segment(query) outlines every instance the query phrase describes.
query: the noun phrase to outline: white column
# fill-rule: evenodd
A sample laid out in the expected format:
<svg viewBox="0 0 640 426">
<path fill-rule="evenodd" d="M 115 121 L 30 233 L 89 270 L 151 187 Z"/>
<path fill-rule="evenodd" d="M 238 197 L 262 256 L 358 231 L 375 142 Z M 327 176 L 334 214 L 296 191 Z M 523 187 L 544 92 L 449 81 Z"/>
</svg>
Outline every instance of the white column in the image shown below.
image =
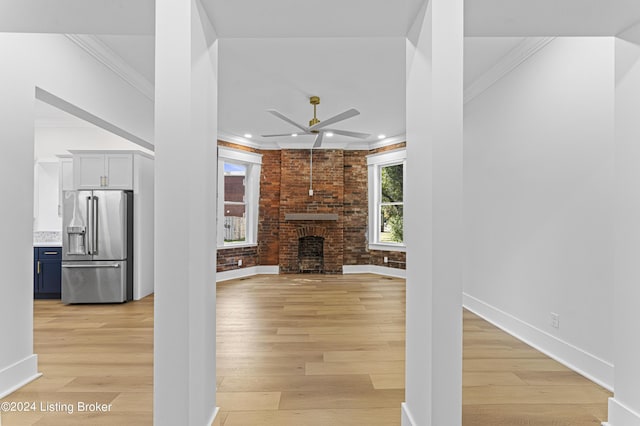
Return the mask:
<svg viewBox="0 0 640 426">
<path fill-rule="evenodd" d="M 16 35 L 0 34 L 0 50 L 5 58 L 4 64 L 0 69 L 0 193 L 2 197 L 0 204 L 0 220 L 2 227 L 0 234 L 0 268 L 2 275 L 0 286 L 0 398 L 36 377 L 37 373 L 37 356 L 33 354 L 33 242 L 34 134 L 34 109 L 35 91 L 32 72 L 21 67 L 32 64 L 26 58 L 31 56 L 20 51 L 21 44 L 16 43 Z"/>
<path fill-rule="evenodd" d="M 407 205 L 406 215 L 407 255 L 406 401 L 402 408 L 402 426 L 461 425 L 462 383 L 462 146 L 463 32 L 463 0 L 432 0 L 412 28 L 407 43 Z"/>
<path fill-rule="evenodd" d="M 156 84 L 155 135 L 156 147 L 155 248 L 156 254 L 154 372 L 154 425 L 209 425 L 216 415 L 215 386 L 215 233 L 217 94 L 217 45 L 215 34 L 198 1 L 156 0 Z"/>
<path fill-rule="evenodd" d="M 640 25 L 627 31 L 616 40 L 616 98 L 615 109 L 616 177 L 616 216 L 615 221 L 616 233 L 615 276 L 613 289 L 614 299 L 613 337 L 614 343 L 614 397 L 609 400 L 609 409 L 608 424 L 612 426 L 640 426 L 640 322 L 637 315 L 640 292 L 640 123 L 638 118 L 640 113 Z"/>
</svg>

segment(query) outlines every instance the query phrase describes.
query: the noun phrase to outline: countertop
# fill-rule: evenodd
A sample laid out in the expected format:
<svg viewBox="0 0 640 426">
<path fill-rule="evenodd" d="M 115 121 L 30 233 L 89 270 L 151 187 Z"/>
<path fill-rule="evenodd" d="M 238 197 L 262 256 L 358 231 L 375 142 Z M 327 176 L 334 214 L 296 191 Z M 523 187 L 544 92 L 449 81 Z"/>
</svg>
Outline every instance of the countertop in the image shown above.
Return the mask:
<svg viewBox="0 0 640 426">
<path fill-rule="evenodd" d="M 62 247 L 62 242 L 58 241 L 59 242 L 33 242 L 33 247 Z"/>
</svg>

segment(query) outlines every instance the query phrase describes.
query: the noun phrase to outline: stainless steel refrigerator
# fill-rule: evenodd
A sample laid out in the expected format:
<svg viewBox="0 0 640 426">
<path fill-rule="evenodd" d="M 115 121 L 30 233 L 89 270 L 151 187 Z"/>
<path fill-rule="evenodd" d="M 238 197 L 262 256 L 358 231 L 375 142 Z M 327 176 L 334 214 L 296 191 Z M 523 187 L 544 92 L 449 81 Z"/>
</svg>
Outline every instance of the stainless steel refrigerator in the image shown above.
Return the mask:
<svg viewBox="0 0 640 426">
<path fill-rule="evenodd" d="M 105 303 L 132 301 L 133 291 L 133 196 L 131 191 L 107 190 L 81 191 L 63 191 L 63 249 L 62 272 L 62 303 Z"/>
</svg>

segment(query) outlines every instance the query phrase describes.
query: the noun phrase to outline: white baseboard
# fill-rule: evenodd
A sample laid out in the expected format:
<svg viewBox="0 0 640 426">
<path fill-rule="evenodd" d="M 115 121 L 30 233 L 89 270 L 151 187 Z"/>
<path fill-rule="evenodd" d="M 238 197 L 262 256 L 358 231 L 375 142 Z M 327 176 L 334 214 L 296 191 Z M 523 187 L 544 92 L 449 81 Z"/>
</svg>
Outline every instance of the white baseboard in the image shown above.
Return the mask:
<svg viewBox="0 0 640 426">
<path fill-rule="evenodd" d="M 219 407 L 215 407 L 215 409 L 211 417 L 207 423 L 206 422 L 206 426 L 213 426 L 216 420 L 217 415 L 218 415 L 220 410 Z"/>
<path fill-rule="evenodd" d="M 228 280 L 249 277 L 251 276 L 265 274 L 263 275 L 274 274 L 279 274 L 279 266 L 258 266 L 252 267 L 242 268 L 226 271 L 216 273 L 216 282 L 220 282 Z"/>
<path fill-rule="evenodd" d="M 523 321 L 470 295 L 463 293 L 463 306 L 484 319 L 557 361 L 610 391 L 613 391 L 614 366 L 610 363 Z"/>
<path fill-rule="evenodd" d="M 220 282 L 235 279 L 248 277 L 256 275 L 266 275 L 279 274 L 279 266 L 257 266 L 253 267 L 242 268 L 226 271 L 216 273 L 216 282 Z M 406 278 L 406 270 L 379 266 L 375 265 L 343 265 L 343 274 L 355 274 L 368 273 L 399 278 Z"/>
<path fill-rule="evenodd" d="M 375 265 L 343 265 L 343 274 L 355 274 L 368 273 L 399 278 L 406 278 L 406 270 L 402 269 L 386 267 Z"/>
<path fill-rule="evenodd" d="M 608 422 L 603 422 L 602 426 L 640 426 L 640 413 L 635 412 L 618 401 L 614 398 L 609 398 L 608 405 Z"/>
<path fill-rule="evenodd" d="M 401 403 L 401 426 L 417 426 L 409 409 L 406 402 L 402 402 L 404 403 Z"/>
<path fill-rule="evenodd" d="M 37 355 L 33 354 L 17 362 L 12 365 L 7 367 L 0 371 L 0 399 L 5 397 L 25 385 L 43 375 L 37 371 Z"/>
</svg>

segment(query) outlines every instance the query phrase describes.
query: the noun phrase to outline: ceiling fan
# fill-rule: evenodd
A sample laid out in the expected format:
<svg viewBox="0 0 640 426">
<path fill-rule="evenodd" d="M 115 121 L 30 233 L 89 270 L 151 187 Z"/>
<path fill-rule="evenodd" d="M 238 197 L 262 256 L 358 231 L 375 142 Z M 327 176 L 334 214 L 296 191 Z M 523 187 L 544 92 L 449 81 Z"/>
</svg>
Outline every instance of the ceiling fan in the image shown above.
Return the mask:
<svg viewBox="0 0 640 426">
<path fill-rule="evenodd" d="M 325 135 L 330 136 L 333 134 L 363 139 L 369 138 L 370 134 L 364 133 L 326 128 L 330 125 L 342 121 L 360 114 L 360 112 L 354 108 L 350 109 L 321 122 L 316 116 L 316 108 L 320 101 L 319 96 L 310 96 L 310 104 L 313 105 L 314 114 L 313 118 L 309 122 L 309 127 L 304 126 L 295 122 L 283 114 L 274 109 L 266 110 L 270 113 L 301 130 L 301 132 L 294 133 L 261 135 L 264 137 L 276 137 L 306 135 L 317 135 L 312 148 L 317 148 L 321 146 L 323 140 Z"/>
</svg>

